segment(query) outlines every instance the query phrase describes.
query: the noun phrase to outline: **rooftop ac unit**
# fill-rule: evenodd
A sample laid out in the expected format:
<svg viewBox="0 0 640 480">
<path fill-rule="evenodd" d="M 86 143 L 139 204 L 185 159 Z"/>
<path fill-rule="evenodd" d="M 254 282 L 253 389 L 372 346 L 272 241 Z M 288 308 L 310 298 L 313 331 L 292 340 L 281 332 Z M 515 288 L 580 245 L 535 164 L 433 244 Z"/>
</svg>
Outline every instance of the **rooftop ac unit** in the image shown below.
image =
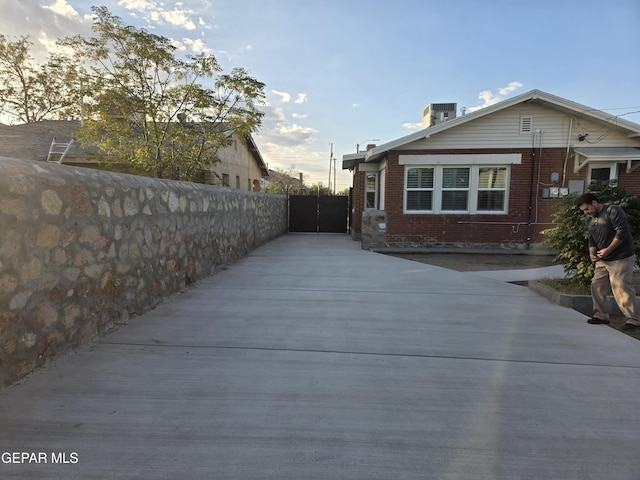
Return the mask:
<svg viewBox="0 0 640 480">
<path fill-rule="evenodd" d="M 432 103 L 426 107 L 423 113 L 423 128 L 425 128 L 444 122 L 451 119 L 456 118 L 457 104 L 455 103 Z"/>
</svg>

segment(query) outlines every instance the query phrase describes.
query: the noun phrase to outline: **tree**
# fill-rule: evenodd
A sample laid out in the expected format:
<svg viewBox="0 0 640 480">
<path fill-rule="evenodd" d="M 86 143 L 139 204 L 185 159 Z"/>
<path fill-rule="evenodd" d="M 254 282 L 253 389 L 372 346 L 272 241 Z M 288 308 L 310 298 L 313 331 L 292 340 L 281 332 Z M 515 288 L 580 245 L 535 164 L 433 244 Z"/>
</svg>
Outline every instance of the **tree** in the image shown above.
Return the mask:
<svg viewBox="0 0 640 480">
<path fill-rule="evenodd" d="M 10 38 L 0 33 L 0 115 L 18 123 L 34 123 L 48 118 L 65 117 L 68 112 L 67 108 L 73 103 L 73 99 L 67 87 L 67 78 L 57 57 L 52 57 L 44 64 L 37 64 L 29 52 L 33 44 L 26 36 Z"/>
<path fill-rule="evenodd" d="M 309 194 L 313 196 L 330 196 L 332 195 L 331 191 L 328 187 L 324 187 L 321 182 L 317 184 L 313 184 L 310 188 Z"/>
<path fill-rule="evenodd" d="M 295 170 L 295 166 L 291 166 L 288 170 L 277 169 L 271 170 L 270 173 L 269 181 L 265 189 L 265 193 L 285 195 L 294 195 L 300 192 L 301 188 L 304 188 Z"/>
<path fill-rule="evenodd" d="M 588 236 L 585 215 L 575 204 L 577 197 L 576 193 L 563 198 L 558 210 L 553 216 L 553 220 L 556 226 L 541 232 L 547 236 L 545 243 L 559 251 L 555 261 L 561 262 L 566 273 L 574 275 L 579 283 L 588 284 L 593 276 L 595 266 L 590 259 L 588 249 Z M 624 209 L 627 216 L 632 235 L 636 243 L 637 260 L 640 263 L 640 207 L 640 199 L 632 193 L 610 181 L 594 182 L 590 185 L 589 191 L 595 194 L 602 203 L 619 205 Z"/>
<path fill-rule="evenodd" d="M 82 124 L 78 132 L 78 138 L 84 146 L 97 147 L 101 159 L 127 169 L 160 177 L 199 181 L 209 180 L 202 176 L 217 159 L 219 149 L 232 144 L 234 133 L 242 140 L 259 128 L 263 114 L 255 107 L 264 100 L 264 84 L 251 77 L 244 69 L 237 68 L 224 75 L 214 55 L 204 53 L 178 58 L 170 39 L 124 24 L 120 18 L 111 14 L 106 7 L 92 7 L 95 17 L 93 28 L 96 36 L 91 38 L 76 36 L 60 40 L 59 45 L 73 51 L 67 58 L 67 69 L 76 72 L 74 87 L 82 96 Z M 212 82 L 209 87 L 198 82 Z"/>
</svg>

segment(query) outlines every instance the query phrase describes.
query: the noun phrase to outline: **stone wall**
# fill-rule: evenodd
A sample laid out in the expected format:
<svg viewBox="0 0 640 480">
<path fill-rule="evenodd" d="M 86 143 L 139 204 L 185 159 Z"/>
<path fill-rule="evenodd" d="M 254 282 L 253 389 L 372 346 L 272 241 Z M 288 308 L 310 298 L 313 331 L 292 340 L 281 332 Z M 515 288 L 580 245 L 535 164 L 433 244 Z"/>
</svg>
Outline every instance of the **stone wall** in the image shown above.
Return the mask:
<svg viewBox="0 0 640 480">
<path fill-rule="evenodd" d="M 1 386 L 24 376 L 51 357 L 76 347 L 155 306 L 164 298 L 242 257 L 255 248 L 287 231 L 287 206 L 285 197 L 189 183 L 126 175 L 60 165 L 0 158 L 0 375 Z"/>
</svg>

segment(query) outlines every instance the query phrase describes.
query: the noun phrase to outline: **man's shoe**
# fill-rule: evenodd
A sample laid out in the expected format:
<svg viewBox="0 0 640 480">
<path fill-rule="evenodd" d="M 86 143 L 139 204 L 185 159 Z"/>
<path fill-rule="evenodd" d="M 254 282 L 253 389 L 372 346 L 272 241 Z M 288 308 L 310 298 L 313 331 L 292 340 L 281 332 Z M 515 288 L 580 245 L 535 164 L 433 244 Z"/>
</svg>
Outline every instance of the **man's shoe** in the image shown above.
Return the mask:
<svg viewBox="0 0 640 480">
<path fill-rule="evenodd" d="M 611 320 L 607 319 L 601 319 L 596 317 L 592 317 L 587 320 L 587 323 L 592 324 L 609 324 Z"/>
<path fill-rule="evenodd" d="M 640 325 L 637 325 L 629 323 L 625 323 L 622 328 L 623 331 L 628 332 L 640 332 Z"/>
</svg>

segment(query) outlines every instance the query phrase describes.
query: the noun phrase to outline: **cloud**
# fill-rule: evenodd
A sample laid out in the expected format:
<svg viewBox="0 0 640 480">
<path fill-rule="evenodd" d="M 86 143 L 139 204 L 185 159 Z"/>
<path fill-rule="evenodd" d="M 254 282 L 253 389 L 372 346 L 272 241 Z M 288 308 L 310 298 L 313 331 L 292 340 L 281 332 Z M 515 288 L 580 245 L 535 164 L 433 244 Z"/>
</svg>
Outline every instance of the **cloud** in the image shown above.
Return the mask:
<svg viewBox="0 0 640 480">
<path fill-rule="evenodd" d="M 64 0 L 56 0 L 54 4 L 48 6 L 46 5 L 42 8 L 50 10 L 56 14 L 67 18 L 76 20 L 80 20 L 80 16 L 76 10 Z"/>
<path fill-rule="evenodd" d="M 205 44 L 201 39 L 194 40 L 188 38 L 184 38 L 183 41 L 184 45 L 188 46 L 193 52 L 199 53 L 201 52 L 206 53 L 210 53 L 211 51 Z"/>
<path fill-rule="evenodd" d="M 299 104 L 301 104 L 306 103 L 307 99 L 307 94 L 299 93 L 294 103 Z"/>
<path fill-rule="evenodd" d="M 293 118 L 298 119 L 303 119 L 308 117 L 308 115 L 307 114 L 303 114 L 293 113 L 292 116 Z"/>
<path fill-rule="evenodd" d="M 282 108 L 265 105 L 260 107 L 264 114 L 259 134 L 266 142 L 283 145 L 309 144 L 313 139 L 313 135 L 318 132 L 314 129 L 290 122 L 287 118 L 286 112 Z"/>
<path fill-rule="evenodd" d="M 328 178 L 328 171 L 329 145 L 326 151 L 309 150 L 306 146 L 285 146 L 275 143 L 260 142 L 259 146 L 261 154 L 270 168 L 274 168 L 284 171 L 292 170 L 294 175 L 302 172 L 304 176 L 304 183 L 308 186 L 315 184 L 321 183 L 326 186 Z M 342 178 L 338 178 L 338 190 L 342 189 L 350 185 L 350 182 L 344 182 Z"/>
<path fill-rule="evenodd" d="M 489 90 L 486 90 L 479 93 L 479 99 L 482 100 L 482 104 L 478 106 L 468 108 L 468 112 L 473 112 L 491 105 L 493 105 L 503 100 L 506 96 L 524 86 L 519 82 L 511 82 L 505 87 L 498 88 L 496 93 Z"/>
<path fill-rule="evenodd" d="M 45 63 L 50 49 L 58 39 L 76 34 L 87 35 L 91 34 L 92 19 L 90 15 L 81 16 L 66 0 L 46 0 L 38 2 L 31 0 L 27 1 L 5 0 L 0 0 L 0 32 L 8 37 L 14 36 L 18 37 L 22 36 L 29 37 L 33 44 L 30 52 L 36 62 Z"/>
<path fill-rule="evenodd" d="M 291 147 L 291 146 L 309 144 L 313 141 L 313 137 L 317 130 L 309 127 L 304 127 L 300 125 L 286 122 L 282 122 L 275 126 L 273 131 L 277 136 L 279 145 Z"/>
<path fill-rule="evenodd" d="M 126 9 L 141 12 L 144 14 L 146 20 L 155 23 L 166 23 L 189 30 L 196 30 L 196 23 L 188 17 L 194 11 L 183 8 L 183 2 L 177 2 L 172 10 L 165 10 L 162 3 L 158 4 L 157 2 L 146 0 L 119 0 L 117 5 Z M 198 22 L 202 23 L 202 18 L 200 17 Z"/>
<path fill-rule="evenodd" d="M 120 6 L 124 7 L 125 9 L 142 11 L 151 10 L 157 8 L 156 4 L 152 2 L 145 0 L 120 0 L 116 3 Z"/>
<path fill-rule="evenodd" d="M 401 124 L 402 128 L 409 130 L 418 130 L 422 129 L 422 123 L 414 123 L 408 122 Z"/>
<path fill-rule="evenodd" d="M 275 90 L 272 90 L 272 93 L 280 97 L 281 97 L 281 101 L 284 103 L 286 103 L 290 102 L 291 98 L 291 95 L 288 93 Z"/>
<path fill-rule="evenodd" d="M 188 18 L 187 13 L 183 10 L 179 10 L 175 10 L 162 12 L 161 15 L 164 20 L 173 25 L 177 26 L 182 27 L 188 30 L 196 30 L 196 25 L 192 20 Z"/>
</svg>

